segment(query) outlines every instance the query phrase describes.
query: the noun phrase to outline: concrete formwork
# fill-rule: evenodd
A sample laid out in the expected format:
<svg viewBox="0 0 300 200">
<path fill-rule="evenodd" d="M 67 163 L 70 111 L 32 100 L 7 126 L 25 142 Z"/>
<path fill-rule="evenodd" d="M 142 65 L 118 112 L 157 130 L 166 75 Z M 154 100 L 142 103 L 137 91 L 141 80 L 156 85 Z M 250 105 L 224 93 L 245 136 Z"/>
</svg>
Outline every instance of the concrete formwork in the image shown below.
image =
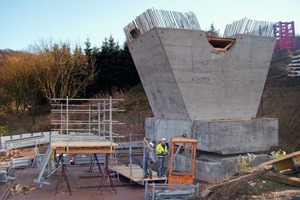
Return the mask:
<svg viewBox="0 0 300 200">
<path fill-rule="evenodd" d="M 165 28 L 154 28 L 144 34 L 128 43 L 129 48 L 132 55 L 154 115 L 156 118 L 177 119 L 185 119 L 189 120 L 198 119 L 220 119 L 239 118 L 250 119 L 256 116 L 261 96 L 268 71 L 275 43 L 274 37 L 267 37 L 247 35 L 237 35 L 234 45 L 227 52 L 217 52 L 208 41 L 205 32 L 200 30 L 192 30 Z"/>
</svg>

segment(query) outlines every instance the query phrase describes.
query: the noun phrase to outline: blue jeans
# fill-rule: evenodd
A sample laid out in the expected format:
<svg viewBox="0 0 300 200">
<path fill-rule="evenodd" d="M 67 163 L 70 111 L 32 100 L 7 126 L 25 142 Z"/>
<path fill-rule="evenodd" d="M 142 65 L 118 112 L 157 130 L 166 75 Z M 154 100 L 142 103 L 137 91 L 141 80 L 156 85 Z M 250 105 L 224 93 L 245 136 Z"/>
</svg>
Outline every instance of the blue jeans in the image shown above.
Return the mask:
<svg viewBox="0 0 300 200">
<path fill-rule="evenodd" d="M 157 176 L 160 177 L 163 175 L 164 175 L 164 167 L 165 157 L 158 157 L 158 167 Z"/>
<path fill-rule="evenodd" d="M 144 174 L 146 177 L 148 173 L 148 171 L 151 178 L 152 176 L 152 160 L 150 158 L 146 158 L 145 161 L 144 170 Z"/>
</svg>

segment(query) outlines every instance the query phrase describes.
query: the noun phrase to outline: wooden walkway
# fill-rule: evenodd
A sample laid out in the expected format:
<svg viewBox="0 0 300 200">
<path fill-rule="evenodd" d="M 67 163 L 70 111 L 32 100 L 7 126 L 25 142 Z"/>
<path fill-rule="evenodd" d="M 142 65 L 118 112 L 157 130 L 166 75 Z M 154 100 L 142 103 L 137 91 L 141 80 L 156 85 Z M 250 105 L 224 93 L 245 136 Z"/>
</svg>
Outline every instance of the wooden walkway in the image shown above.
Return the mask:
<svg viewBox="0 0 300 200">
<path fill-rule="evenodd" d="M 127 165 L 117 165 L 113 170 L 123 176 L 139 184 L 143 185 L 143 171 L 141 167 L 135 164 L 132 164 L 132 177 L 130 174 L 130 165 L 126 166 Z M 149 182 L 161 181 L 165 181 L 166 179 L 166 177 L 157 178 L 157 173 L 156 171 L 152 171 L 152 179 L 148 178 L 144 179 L 144 181 Z"/>
</svg>

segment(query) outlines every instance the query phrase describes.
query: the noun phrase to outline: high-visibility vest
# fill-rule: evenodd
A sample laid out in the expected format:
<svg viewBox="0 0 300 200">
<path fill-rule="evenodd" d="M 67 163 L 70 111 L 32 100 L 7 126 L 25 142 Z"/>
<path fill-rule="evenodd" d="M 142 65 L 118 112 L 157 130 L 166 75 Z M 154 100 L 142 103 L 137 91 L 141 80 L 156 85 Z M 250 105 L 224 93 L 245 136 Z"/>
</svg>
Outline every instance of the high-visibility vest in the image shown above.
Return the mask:
<svg viewBox="0 0 300 200">
<path fill-rule="evenodd" d="M 166 144 L 164 149 L 161 143 L 159 143 L 156 147 L 156 153 L 158 157 L 165 156 L 168 154 L 168 149 Z"/>
</svg>

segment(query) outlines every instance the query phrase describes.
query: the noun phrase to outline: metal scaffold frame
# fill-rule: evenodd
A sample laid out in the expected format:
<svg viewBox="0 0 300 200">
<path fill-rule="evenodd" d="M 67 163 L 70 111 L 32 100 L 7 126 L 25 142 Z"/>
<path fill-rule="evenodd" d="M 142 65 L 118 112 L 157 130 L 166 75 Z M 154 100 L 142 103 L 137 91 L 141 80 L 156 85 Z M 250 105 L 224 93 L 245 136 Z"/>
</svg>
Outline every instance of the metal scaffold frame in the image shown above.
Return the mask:
<svg viewBox="0 0 300 200">
<path fill-rule="evenodd" d="M 114 189 L 110 175 L 110 168 L 117 164 L 114 160 L 115 148 L 118 145 L 112 140 L 118 136 L 118 134 L 112 132 L 113 124 L 123 124 L 113 120 L 113 112 L 123 111 L 113 106 L 124 99 L 112 99 L 111 97 L 108 99 L 52 99 L 53 103 L 51 105 L 51 121 L 52 131 L 56 131 L 59 133 L 51 135 L 50 145 L 41 164 L 41 168 L 39 171 L 39 175 L 35 182 L 41 184 L 49 184 L 44 181 L 43 175 L 46 167 L 51 165 L 51 157 L 59 155 L 59 157 L 68 154 L 93 154 L 95 158 L 99 154 L 106 154 L 105 165 L 105 174 L 108 176 L 112 186 Z M 56 164 L 56 169 L 50 170 L 47 177 L 50 176 L 60 168 L 60 166 L 64 166 L 69 163 L 69 159 L 63 161 L 59 165 L 59 160 Z M 62 176 L 65 175 L 65 168 L 62 167 Z M 98 166 L 101 174 L 100 163 L 97 161 Z M 104 186 L 101 184 L 100 188 Z"/>
<path fill-rule="evenodd" d="M 53 102 L 62 102 L 60 103 L 51 103 L 51 131 L 57 131 L 61 134 L 70 135 L 70 133 L 91 133 L 96 134 L 100 137 L 110 138 L 111 143 L 113 137 L 119 135 L 112 132 L 112 124 L 123 124 L 117 121 L 113 121 L 112 118 L 113 112 L 120 112 L 124 110 L 113 107 L 113 104 L 117 104 L 119 102 L 124 100 L 122 99 L 112 99 L 111 97 L 108 99 L 70 99 L 67 97 L 66 99 L 58 98 L 52 99 Z M 88 102 L 88 104 L 78 104 L 82 102 Z"/>
<path fill-rule="evenodd" d="M 296 47 L 296 40 L 295 33 L 294 22 L 281 22 L 281 21 L 273 25 L 274 33 L 274 37 L 276 37 L 276 41 L 275 50 L 286 50 L 295 49 Z"/>
</svg>

